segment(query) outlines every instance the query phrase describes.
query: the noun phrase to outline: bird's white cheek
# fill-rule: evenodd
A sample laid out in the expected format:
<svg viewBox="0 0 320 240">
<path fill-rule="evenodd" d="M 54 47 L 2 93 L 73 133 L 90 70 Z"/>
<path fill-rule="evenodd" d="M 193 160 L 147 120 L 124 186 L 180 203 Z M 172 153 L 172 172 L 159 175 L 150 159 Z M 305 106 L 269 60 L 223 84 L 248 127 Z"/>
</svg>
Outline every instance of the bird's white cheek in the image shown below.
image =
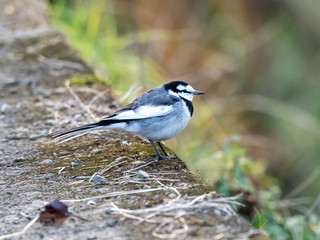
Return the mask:
<svg viewBox="0 0 320 240">
<path fill-rule="evenodd" d="M 170 92 L 168 93 L 174 96 L 182 97 L 190 101 L 192 101 L 194 96 L 193 94 L 189 93 L 181 92 L 177 93 L 171 90 L 167 91 Z"/>
<path fill-rule="evenodd" d="M 179 97 L 180 96 L 190 101 L 194 100 L 193 99 L 193 94 L 187 93 L 181 92 L 183 93 L 179 93 Z"/>
</svg>

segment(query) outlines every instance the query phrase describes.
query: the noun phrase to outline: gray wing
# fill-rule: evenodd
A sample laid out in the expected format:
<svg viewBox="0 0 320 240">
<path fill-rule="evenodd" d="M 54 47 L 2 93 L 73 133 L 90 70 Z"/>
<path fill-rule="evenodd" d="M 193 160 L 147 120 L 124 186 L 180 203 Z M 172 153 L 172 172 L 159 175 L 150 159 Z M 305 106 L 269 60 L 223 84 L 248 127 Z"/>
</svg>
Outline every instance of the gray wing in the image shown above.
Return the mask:
<svg viewBox="0 0 320 240">
<path fill-rule="evenodd" d="M 179 97 L 169 94 L 162 88 L 164 87 L 159 87 L 145 93 L 137 98 L 130 104 L 125 107 L 125 108 L 130 107 L 131 109 L 135 109 L 138 107 L 142 105 L 149 105 L 153 106 L 164 105 L 172 105 L 176 102 L 180 100 Z"/>
<path fill-rule="evenodd" d="M 139 119 L 152 117 L 163 116 L 168 114 L 174 110 L 173 105 L 181 100 L 179 99 L 181 98 L 168 94 L 162 87 L 158 87 L 145 93 L 134 100 L 134 101 L 118 111 L 114 114 L 104 119 L 105 120 L 116 120 L 123 119 L 127 120 L 134 119 Z"/>
</svg>

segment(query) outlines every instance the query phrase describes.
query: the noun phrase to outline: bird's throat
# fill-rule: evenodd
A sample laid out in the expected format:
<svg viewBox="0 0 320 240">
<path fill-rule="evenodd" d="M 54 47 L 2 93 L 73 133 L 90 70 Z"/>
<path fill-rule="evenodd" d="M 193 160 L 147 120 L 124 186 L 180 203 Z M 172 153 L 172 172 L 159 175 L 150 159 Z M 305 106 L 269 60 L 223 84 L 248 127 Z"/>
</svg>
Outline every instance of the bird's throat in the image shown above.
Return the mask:
<svg viewBox="0 0 320 240">
<path fill-rule="evenodd" d="M 191 101 L 184 98 L 180 96 L 185 103 L 190 113 L 190 118 L 193 114 L 193 105 Z"/>
</svg>

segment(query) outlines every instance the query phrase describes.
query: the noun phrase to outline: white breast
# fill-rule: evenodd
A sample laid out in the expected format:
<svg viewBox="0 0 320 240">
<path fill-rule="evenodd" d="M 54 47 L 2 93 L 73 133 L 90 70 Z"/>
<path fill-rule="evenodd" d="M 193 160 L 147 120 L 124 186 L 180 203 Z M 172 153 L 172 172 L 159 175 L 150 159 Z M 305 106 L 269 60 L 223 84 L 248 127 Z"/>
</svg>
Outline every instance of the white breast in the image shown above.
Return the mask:
<svg viewBox="0 0 320 240">
<path fill-rule="evenodd" d="M 179 101 L 174 107 L 175 110 L 168 115 L 157 118 L 146 119 L 142 121 L 135 123 L 131 124 L 127 129 L 132 132 L 134 132 L 143 138 L 149 140 L 159 141 L 163 141 L 172 138 L 181 132 L 185 128 L 189 121 L 191 117 L 186 105 L 183 101 Z"/>
</svg>

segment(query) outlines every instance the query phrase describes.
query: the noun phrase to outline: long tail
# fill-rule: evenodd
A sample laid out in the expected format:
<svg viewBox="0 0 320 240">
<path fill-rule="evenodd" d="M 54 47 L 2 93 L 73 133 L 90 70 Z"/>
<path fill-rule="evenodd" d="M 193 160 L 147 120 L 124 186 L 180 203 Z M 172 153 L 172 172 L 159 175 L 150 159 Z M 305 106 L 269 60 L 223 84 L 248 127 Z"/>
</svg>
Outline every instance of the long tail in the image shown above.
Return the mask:
<svg viewBox="0 0 320 240">
<path fill-rule="evenodd" d="M 61 143 L 65 142 L 84 135 L 89 133 L 95 130 L 105 129 L 120 128 L 119 125 L 116 128 L 117 123 L 122 123 L 128 121 L 126 120 L 113 120 L 105 119 L 101 121 L 93 124 L 90 124 L 67 130 L 65 130 L 54 132 L 49 136 L 53 138 L 54 138 L 56 142 Z"/>
<path fill-rule="evenodd" d="M 80 127 L 74 128 L 67 130 L 63 130 L 55 132 L 54 132 L 49 136 L 55 139 L 58 143 L 62 143 L 70 140 L 81 136 L 89 133 L 94 130 L 98 130 L 102 127 L 99 123 L 95 123 L 93 124 L 85 125 Z"/>
</svg>

